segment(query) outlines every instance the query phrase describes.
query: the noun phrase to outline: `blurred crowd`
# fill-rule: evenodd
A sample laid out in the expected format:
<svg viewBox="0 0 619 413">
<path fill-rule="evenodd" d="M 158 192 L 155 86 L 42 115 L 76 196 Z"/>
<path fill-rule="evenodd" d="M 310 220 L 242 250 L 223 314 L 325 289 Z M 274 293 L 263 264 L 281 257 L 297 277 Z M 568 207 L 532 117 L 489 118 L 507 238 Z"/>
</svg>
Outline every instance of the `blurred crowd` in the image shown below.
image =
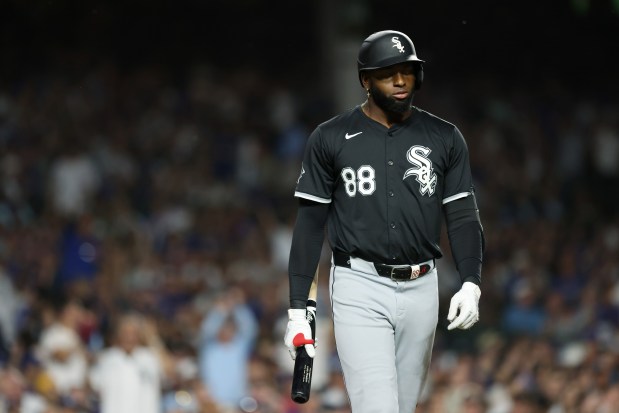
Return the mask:
<svg viewBox="0 0 619 413">
<path fill-rule="evenodd" d="M 305 140 L 316 124 L 336 114 L 328 101 L 306 86 L 244 69 L 229 71 L 199 65 L 179 75 L 154 66 L 123 71 L 112 63 L 73 73 L 49 70 L 4 84 L 0 96 L 0 413 L 230 413 L 243 412 L 276 413 L 349 412 L 331 329 L 327 283 L 330 254 L 325 244 L 318 309 L 318 349 L 311 400 L 305 405 L 293 404 L 289 398 L 292 362 L 282 342 L 288 298 L 287 261 L 296 205 L 292 196 Z M 480 323 L 469 331 L 447 332 L 443 315 L 438 325 L 432 366 L 418 413 L 538 413 L 619 413 L 619 190 L 619 103 L 603 95 L 578 96 L 559 83 L 527 85 L 472 78 L 461 84 L 428 85 L 418 97 L 417 105 L 456 124 L 467 138 L 487 245 L 483 274 Z M 439 261 L 441 314 L 460 283 L 443 236 L 444 258 Z"/>
</svg>

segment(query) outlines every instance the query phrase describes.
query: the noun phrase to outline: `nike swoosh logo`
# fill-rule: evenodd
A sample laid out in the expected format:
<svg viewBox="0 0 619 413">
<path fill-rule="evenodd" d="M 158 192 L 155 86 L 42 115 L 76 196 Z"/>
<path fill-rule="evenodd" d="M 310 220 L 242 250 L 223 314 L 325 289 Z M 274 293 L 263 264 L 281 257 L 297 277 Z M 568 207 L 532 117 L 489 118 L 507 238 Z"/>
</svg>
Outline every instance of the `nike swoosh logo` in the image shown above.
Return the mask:
<svg viewBox="0 0 619 413">
<path fill-rule="evenodd" d="M 358 135 L 364 133 L 362 132 L 363 131 L 352 134 L 346 133 L 345 135 L 345 139 L 347 139 L 347 140 L 352 138 Z"/>
</svg>

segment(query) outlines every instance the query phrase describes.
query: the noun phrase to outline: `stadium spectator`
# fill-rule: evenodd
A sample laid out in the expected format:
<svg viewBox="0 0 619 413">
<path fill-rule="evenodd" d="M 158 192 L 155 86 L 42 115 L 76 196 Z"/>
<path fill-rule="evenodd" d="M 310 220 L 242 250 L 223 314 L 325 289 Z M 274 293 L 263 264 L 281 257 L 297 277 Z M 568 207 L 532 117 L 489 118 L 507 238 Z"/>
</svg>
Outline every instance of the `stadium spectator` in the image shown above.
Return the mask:
<svg viewBox="0 0 619 413">
<path fill-rule="evenodd" d="M 98 392 L 101 403 L 101 413 L 133 413 L 137 412 L 152 413 L 160 413 L 162 384 L 164 377 L 164 366 L 156 351 L 148 346 L 148 335 L 143 317 L 135 315 L 128 315 L 122 317 L 117 323 L 114 338 L 114 344 L 99 355 L 95 365 L 90 372 L 89 380 L 93 389 Z"/>
<path fill-rule="evenodd" d="M 82 341 L 78 333 L 83 314 L 83 308 L 81 303 L 73 299 L 57 303 L 57 311 L 52 315 L 53 319 L 49 325 L 45 327 L 41 334 L 37 349 L 37 355 L 41 362 L 44 370 L 51 378 L 56 394 L 61 397 L 69 397 L 72 391 L 83 389 L 86 385 L 88 366 L 87 354 Z"/>
<path fill-rule="evenodd" d="M 249 396 L 248 363 L 251 357 L 258 331 L 255 317 L 247 305 L 244 293 L 239 288 L 233 287 L 218 294 L 212 308 L 204 319 L 200 330 L 199 343 L 200 376 L 214 400 L 219 404 L 230 407 L 237 407 L 243 398 Z"/>
</svg>

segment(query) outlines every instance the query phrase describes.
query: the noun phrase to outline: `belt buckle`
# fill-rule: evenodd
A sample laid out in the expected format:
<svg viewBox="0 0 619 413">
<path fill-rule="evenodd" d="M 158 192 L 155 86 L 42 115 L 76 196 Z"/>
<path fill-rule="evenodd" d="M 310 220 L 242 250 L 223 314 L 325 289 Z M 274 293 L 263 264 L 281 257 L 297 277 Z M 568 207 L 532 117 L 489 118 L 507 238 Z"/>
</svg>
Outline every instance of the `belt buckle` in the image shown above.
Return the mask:
<svg viewBox="0 0 619 413">
<path fill-rule="evenodd" d="M 408 279 L 411 280 L 417 279 L 420 275 L 420 267 L 419 265 L 415 265 L 411 266 L 406 265 L 404 266 L 392 266 L 390 270 L 390 278 L 394 281 L 400 281 Z M 410 276 L 407 278 L 394 278 L 395 272 L 397 270 L 404 269 L 404 268 L 408 269 L 410 272 Z"/>
</svg>

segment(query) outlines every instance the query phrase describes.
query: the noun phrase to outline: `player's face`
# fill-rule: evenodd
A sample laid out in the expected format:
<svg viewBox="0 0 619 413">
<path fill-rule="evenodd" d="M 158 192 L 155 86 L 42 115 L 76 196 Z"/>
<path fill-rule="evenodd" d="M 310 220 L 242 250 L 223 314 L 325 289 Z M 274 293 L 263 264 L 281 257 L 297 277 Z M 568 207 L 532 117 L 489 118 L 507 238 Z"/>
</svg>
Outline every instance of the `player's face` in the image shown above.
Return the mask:
<svg viewBox="0 0 619 413">
<path fill-rule="evenodd" d="M 413 97 L 413 90 L 415 82 L 414 67 L 412 63 L 402 63 L 397 65 L 371 71 L 368 78 L 369 86 L 369 91 L 375 104 L 385 112 L 396 113 L 404 113 L 411 108 Z"/>
</svg>

